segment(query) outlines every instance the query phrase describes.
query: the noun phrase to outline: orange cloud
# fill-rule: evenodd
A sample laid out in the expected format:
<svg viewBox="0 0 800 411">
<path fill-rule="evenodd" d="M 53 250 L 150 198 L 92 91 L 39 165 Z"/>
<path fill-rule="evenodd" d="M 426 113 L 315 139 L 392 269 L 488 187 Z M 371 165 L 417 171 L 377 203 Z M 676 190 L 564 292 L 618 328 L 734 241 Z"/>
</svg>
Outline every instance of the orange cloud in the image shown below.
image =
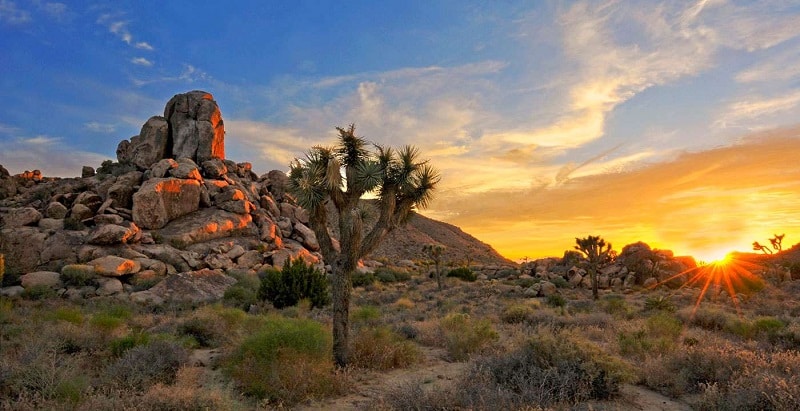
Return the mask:
<svg viewBox="0 0 800 411">
<path fill-rule="evenodd" d="M 456 225 L 492 245 L 508 258 L 535 257 L 557 255 L 572 247 L 576 236 L 601 235 L 618 248 L 641 239 L 655 246 L 705 258 L 724 250 L 748 250 L 752 241 L 766 239 L 774 233 L 787 233 L 787 244 L 800 242 L 800 170 L 796 163 L 800 155 L 800 127 L 749 136 L 736 145 L 699 152 L 681 154 L 671 161 L 641 166 L 631 171 L 610 172 L 574 177 L 559 185 L 545 183 L 525 189 L 501 189 L 476 193 L 451 190 L 437 199 L 429 214 Z"/>
</svg>

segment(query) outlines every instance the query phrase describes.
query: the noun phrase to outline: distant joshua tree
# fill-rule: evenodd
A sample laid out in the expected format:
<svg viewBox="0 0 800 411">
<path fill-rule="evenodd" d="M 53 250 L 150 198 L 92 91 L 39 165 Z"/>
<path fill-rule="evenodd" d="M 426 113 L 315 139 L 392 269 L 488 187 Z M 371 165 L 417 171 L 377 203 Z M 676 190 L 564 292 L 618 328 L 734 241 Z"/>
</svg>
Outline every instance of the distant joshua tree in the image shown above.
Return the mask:
<svg viewBox="0 0 800 411">
<path fill-rule="evenodd" d="M 442 257 L 445 249 L 445 247 L 441 245 L 437 244 L 424 244 L 423 247 L 423 252 L 434 262 L 435 270 L 434 274 L 437 282 L 437 286 L 438 290 L 442 290 L 443 286 L 441 264 Z"/>
<path fill-rule="evenodd" d="M 765 254 L 773 254 L 776 252 L 780 253 L 782 250 L 782 242 L 785 234 L 778 235 L 774 234 L 772 238 L 769 239 L 772 249 L 765 245 L 763 245 L 756 241 L 753 244 L 753 250 L 762 252 Z"/>
<path fill-rule="evenodd" d="M 330 264 L 332 272 L 333 328 L 333 358 L 339 367 L 347 366 L 349 353 L 349 314 L 352 277 L 359 259 L 375 250 L 388 233 L 406 223 L 413 209 L 426 207 L 432 199 L 432 193 L 440 178 L 438 172 L 426 161 L 420 161 L 418 149 L 412 146 L 404 146 L 400 150 L 374 145 L 374 150 L 369 150 L 367 141 L 355 135 L 355 125 L 337 129 L 340 139 L 335 147 L 313 147 L 303 159 L 297 159 L 291 164 L 289 187 L 300 205 L 309 211 L 311 227 L 315 233 L 326 263 Z M 361 197 L 367 193 L 376 193 L 379 216 L 372 227 L 364 227 L 364 212 L 359 205 Z M 340 241 L 337 246 L 328 231 L 328 203 L 332 203 L 338 215 Z"/>
<path fill-rule="evenodd" d="M 576 244 L 575 249 L 584 254 L 587 259 L 589 264 L 588 268 L 592 285 L 592 291 L 593 299 L 597 300 L 599 297 L 598 288 L 597 273 L 600 265 L 610 260 L 613 256 L 612 246 L 611 243 L 607 243 L 599 236 L 589 236 L 585 238 L 576 238 Z"/>
</svg>

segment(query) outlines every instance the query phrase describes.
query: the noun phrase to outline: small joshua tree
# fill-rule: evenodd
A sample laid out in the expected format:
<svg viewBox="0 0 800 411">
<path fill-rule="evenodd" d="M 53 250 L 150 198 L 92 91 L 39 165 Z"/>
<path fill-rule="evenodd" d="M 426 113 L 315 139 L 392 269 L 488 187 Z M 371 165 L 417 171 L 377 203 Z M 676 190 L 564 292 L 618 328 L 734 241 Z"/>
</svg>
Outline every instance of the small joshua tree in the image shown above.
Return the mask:
<svg viewBox="0 0 800 411">
<path fill-rule="evenodd" d="M 588 266 L 592 287 L 592 291 L 593 299 L 599 299 L 597 273 L 600 265 L 610 260 L 613 255 L 611 242 L 607 244 L 600 236 L 589 236 L 585 238 L 576 238 L 576 244 L 575 249 L 584 254 L 588 261 Z"/>
<path fill-rule="evenodd" d="M 782 241 L 785 236 L 785 234 L 778 235 L 774 234 L 772 238 L 769 239 L 772 249 L 765 245 L 763 245 L 756 241 L 753 244 L 753 250 L 762 252 L 765 254 L 773 254 L 776 252 L 780 253 L 782 250 Z"/>
<path fill-rule="evenodd" d="M 441 245 L 437 244 L 425 244 L 423 247 L 423 251 L 434 263 L 435 270 L 434 274 L 437 282 L 437 286 L 438 290 L 442 290 L 443 286 L 441 266 L 441 262 L 443 254 L 445 247 Z"/>
</svg>

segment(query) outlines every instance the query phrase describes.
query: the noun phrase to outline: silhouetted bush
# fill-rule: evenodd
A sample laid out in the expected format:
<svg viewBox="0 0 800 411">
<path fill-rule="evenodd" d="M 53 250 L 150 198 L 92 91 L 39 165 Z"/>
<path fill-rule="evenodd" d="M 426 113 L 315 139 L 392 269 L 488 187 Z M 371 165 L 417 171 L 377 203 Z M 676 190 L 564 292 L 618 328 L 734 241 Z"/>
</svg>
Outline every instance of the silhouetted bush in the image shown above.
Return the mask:
<svg viewBox="0 0 800 411">
<path fill-rule="evenodd" d="M 313 307 L 321 307 L 330 303 L 330 295 L 328 289 L 328 282 L 324 273 L 305 263 L 301 258 L 290 261 L 288 259 L 280 272 L 272 270 L 268 271 L 261 281 L 261 285 L 258 294 L 259 298 L 270 302 L 278 309 L 295 305 L 302 299 L 308 299 Z"/>
<path fill-rule="evenodd" d="M 447 277 L 454 277 L 469 282 L 473 282 L 477 280 L 477 274 L 468 268 L 464 267 L 460 267 L 451 270 L 448 272 Z"/>
</svg>

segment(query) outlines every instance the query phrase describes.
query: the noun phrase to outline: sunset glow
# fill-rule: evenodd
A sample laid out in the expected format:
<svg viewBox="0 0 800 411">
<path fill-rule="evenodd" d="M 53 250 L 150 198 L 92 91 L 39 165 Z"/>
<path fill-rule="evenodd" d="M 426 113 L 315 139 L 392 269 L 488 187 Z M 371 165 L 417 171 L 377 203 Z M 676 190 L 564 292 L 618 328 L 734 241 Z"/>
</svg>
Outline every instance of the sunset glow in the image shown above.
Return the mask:
<svg viewBox="0 0 800 411">
<path fill-rule="evenodd" d="M 422 213 L 462 228 L 511 259 L 561 256 L 579 236 L 600 235 L 618 249 L 637 241 L 709 262 L 733 250 L 749 251 L 751 243 L 785 231 L 787 246 L 800 241 L 800 6 L 786 1 L 741 2 L 713 1 L 417 2 L 395 1 L 315 4 L 244 1 L 224 5 L 199 4 L 186 10 L 151 1 L 81 5 L 4 0 L 0 17 L 0 34 L 6 40 L 0 74 L 5 80 L 2 98 L 8 108 L 0 117 L 0 163 L 13 174 L 38 168 L 47 176 L 77 176 L 84 164 L 96 167 L 115 156 L 117 143 L 139 133 L 142 122 L 163 112 L 163 103 L 176 93 L 205 89 L 218 101 L 225 124 L 225 155 L 234 162 L 250 162 L 258 176 L 274 169 L 287 171 L 290 161 L 315 145 L 330 143 L 336 127 L 356 123 L 358 133 L 374 143 L 392 146 L 415 145 L 443 175 L 431 207 Z"/>
</svg>

